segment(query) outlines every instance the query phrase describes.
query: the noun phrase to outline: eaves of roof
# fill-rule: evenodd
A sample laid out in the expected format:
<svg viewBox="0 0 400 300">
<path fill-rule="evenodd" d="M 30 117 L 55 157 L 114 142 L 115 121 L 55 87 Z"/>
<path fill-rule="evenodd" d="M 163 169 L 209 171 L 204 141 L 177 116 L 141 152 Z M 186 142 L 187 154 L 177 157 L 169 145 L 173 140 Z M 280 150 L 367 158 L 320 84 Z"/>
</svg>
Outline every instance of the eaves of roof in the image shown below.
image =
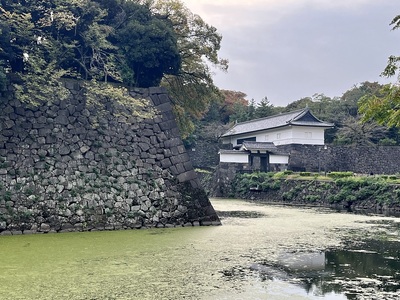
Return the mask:
<svg viewBox="0 0 400 300">
<path fill-rule="evenodd" d="M 266 130 L 279 128 L 292 125 L 295 126 L 302 126 L 323 127 L 330 128 L 334 126 L 334 124 L 329 123 L 318 120 L 315 116 L 313 116 L 309 110 L 309 107 L 304 109 L 290 112 L 259 119 L 244 122 L 235 124 L 232 128 L 222 135 L 222 137 L 225 137 L 258 132 Z M 307 113 L 309 118 L 307 121 L 301 121 L 301 118 L 305 116 Z"/>
</svg>

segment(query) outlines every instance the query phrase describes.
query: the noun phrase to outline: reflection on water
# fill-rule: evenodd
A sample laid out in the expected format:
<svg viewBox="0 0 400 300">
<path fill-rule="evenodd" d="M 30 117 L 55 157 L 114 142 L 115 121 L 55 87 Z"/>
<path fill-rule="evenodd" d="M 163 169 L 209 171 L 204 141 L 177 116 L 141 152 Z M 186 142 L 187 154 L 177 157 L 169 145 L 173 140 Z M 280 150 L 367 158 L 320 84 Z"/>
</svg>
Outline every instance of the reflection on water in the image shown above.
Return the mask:
<svg viewBox="0 0 400 300">
<path fill-rule="evenodd" d="M 398 233 L 393 241 L 371 241 L 340 247 L 343 241 L 350 240 L 349 235 L 340 235 L 348 230 L 367 232 L 371 226 L 378 226 L 391 233 L 397 232 L 398 228 L 389 223 L 366 224 L 367 221 L 381 221 L 374 217 L 335 214 L 306 209 L 259 205 L 238 200 L 213 200 L 213 205 L 220 214 L 223 226 L 102 232 L 71 233 L 21 236 L 0 236 L 0 299 L 39 300 L 68 300 L 194 299 L 212 300 L 217 299 L 287 299 L 296 300 L 303 299 L 336 300 L 353 299 L 363 291 L 376 290 L 395 294 L 399 288 L 400 265 Z M 380 299 L 398 299 L 388 297 Z"/>
<path fill-rule="evenodd" d="M 326 299 L 332 299 L 341 295 L 346 295 L 346 299 L 356 299 L 365 292 L 366 288 L 377 290 L 386 294 L 388 300 L 391 294 L 395 300 L 400 292 L 400 263 L 399 242 L 374 240 L 368 240 L 357 246 L 348 246 L 348 249 L 332 250 L 321 252 L 313 252 L 281 253 L 276 262 L 272 263 L 265 262 L 260 264 L 258 263 L 251 265 L 250 269 L 258 273 L 263 281 L 267 280 L 280 281 L 293 284 L 304 289 L 308 295 L 317 295 Z"/>
<path fill-rule="evenodd" d="M 299 280 L 299 284 L 309 293 L 324 295 L 334 293 L 346 293 L 348 299 L 357 299 L 357 295 L 361 293 L 360 288 L 376 288 L 384 292 L 395 292 L 400 291 L 400 255 L 398 251 L 399 247 L 399 242 L 380 241 L 372 240 L 364 243 L 357 248 L 346 250 L 333 250 L 324 252 L 312 253 L 285 253 L 280 256 L 277 264 L 272 267 L 265 265 L 253 266 L 253 269 L 257 270 L 264 276 L 272 274 L 275 279 L 291 281 Z"/>
</svg>

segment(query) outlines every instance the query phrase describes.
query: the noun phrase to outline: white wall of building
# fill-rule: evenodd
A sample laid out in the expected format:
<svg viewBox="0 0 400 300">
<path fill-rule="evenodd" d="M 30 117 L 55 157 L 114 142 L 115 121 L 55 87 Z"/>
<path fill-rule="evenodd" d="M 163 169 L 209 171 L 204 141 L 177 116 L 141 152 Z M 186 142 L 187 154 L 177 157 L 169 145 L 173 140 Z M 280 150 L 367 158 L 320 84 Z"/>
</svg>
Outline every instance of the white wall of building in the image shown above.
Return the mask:
<svg viewBox="0 0 400 300">
<path fill-rule="evenodd" d="M 291 144 L 293 139 L 293 132 L 291 127 L 283 127 L 285 128 L 274 129 L 263 132 L 258 135 L 259 139 L 256 141 L 263 142 L 272 142 L 276 145 L 282 145 Z"/>
<path fill-rule="evenodd" d="M 292 143 L 297 144 L 322 145 L 324 145 L 324 128 L 318 127 L 312 127 L 294 126 L 293 129 L 293 138 Z"/>
<path fill-rule="evenodd" d="M 324 134 L 325 128 L 321 127 L 295 126 L 290 126 L 281 128 L 240 135 L 223 139 L 223 143 L 230 143 L 237 146 L 237 140 L 246 138 L 255 137 L 257 142 L 272 142 L 276 145 L 298 144 L 315 145 L 324 145 Z"/>
<path fill-rule="evenodd" d="M 269 157 L 270 163 L 273 164 L 288 164 L 289 158 L 289 156 L 287 155 L 277 155 L 271 154 Z"/>
<path fill-rule="evenodd" d="M 228 152 L 229 153 L 220 152 L 220 162 L 237 163 L 245 163 L 247 164 L 249 159 L 248 158 L 248 153 L 240 152 L 236 153 Z"/>
</svg>

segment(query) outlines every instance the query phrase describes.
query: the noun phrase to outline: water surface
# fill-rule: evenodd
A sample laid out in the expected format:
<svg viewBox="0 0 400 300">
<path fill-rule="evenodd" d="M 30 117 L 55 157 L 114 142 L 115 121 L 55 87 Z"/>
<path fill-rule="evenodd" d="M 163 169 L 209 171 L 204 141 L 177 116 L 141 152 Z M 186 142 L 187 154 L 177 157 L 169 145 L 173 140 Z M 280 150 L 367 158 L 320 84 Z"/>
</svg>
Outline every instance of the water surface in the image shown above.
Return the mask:
<svg viewBox="0 0 400 300">
<path fill-rule="evenodd" d="M 342 214 L 312 209 L 262 205 L 236 200 L 212 199 L 213 204 L 221 217 L 223 226 L 119 231 L 51 234 L 0 237 L 0 299 L 200 299 L 356 299 L 358 294 L 350 289 L 358 279 L 361 283 L 356 288 L 380 289 L 378 282 L 390 282 L 391 287 L 382 290 L 388 294 L 397 292 L 400 272 L 398 255 L 399 237 L 397 219 L 385 217 Z M 365 285 L 365 278 L 370 279 L 375 283 Z"/>
</svg>

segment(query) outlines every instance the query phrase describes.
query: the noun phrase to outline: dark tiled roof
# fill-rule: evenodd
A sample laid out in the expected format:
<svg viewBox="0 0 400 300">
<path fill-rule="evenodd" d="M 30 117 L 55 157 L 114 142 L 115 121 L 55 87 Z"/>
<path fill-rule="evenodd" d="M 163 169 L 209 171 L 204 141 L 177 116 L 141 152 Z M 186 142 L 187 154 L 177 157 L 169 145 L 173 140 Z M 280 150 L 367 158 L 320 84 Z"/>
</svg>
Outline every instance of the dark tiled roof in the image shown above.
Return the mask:
<svg viewBox="0 0 400 300">
<path fill-rule="evenodd" d="M 262 150 L 273 151 L 277 151 L 277 147 L 271 142 L 254 142 L 244 141 L 242 145 L 242 148 L 246 150 L 256 150 L 254 151 Z"/>
<path fill-rule="evenodd" d="M 244 153 L 248 153 L 248 151 L 266 151 L 272 154 L 279 155 L 284 155 L 288 156 L 289 154 L 280 150 L 271 142 L 253 142 L 245 141 L 244 143 L 233 148 L 236 150 L 220 150 L 219 153 L 230 154 Z"/>
<path fill-rule="evenodd" d="M 219 152 L 221 154 L 233 154 L 242 153 L 246 153 L 248 152 L 236 150 L 232 150 L 220 149 Z"/>
<path fill-rule="evenodd" d="M 310 111 L 308 107 L 304 109 L 298 110 L 286 113 L 283 113 L 276 115 L 235 124 L 235 125 L 221 136 L 224 137 L 246 133 L 259 131 L 269 129 L 276 128 L 289 125 L 323 127 L 333 127 L 334 124 L 321 121 L 314 116 Z"/>
<path fill-rule="evenodd" d="M 289 155 L 289 154 L 280 150 L 271 142 L 254 142 L 244 141 L 242 145 L 241 149 L 251 151 L 266 151 L 276 155 Z"/>
</svg>

